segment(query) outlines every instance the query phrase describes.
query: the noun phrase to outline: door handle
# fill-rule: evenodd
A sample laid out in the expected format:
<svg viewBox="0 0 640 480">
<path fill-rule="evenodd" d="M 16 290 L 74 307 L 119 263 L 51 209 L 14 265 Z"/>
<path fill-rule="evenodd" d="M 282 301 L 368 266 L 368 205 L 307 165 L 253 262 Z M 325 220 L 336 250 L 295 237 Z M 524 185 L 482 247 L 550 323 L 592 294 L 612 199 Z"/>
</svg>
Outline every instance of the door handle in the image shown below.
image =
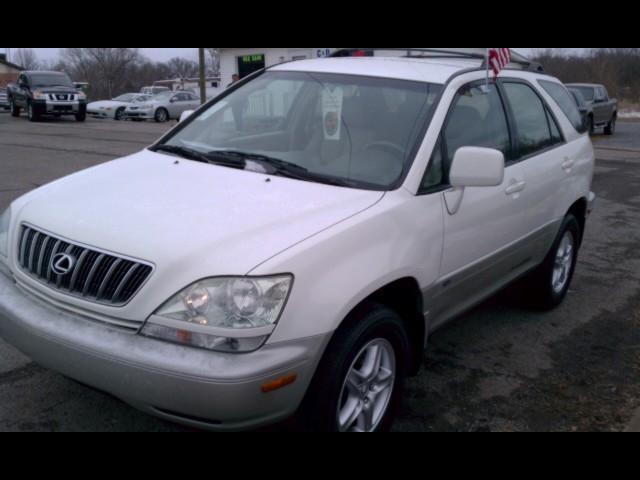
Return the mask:
<svg viewBox="0 0 640 480">
<path fill-rule="evenodd" d="M 562 168 L 567 171 L 571 170 L 575 164 L 575 162 L 573 159 L 569 158 L 565 158 L 564 162 L 561 165 Z"/>
<path fill-rule="evenodd" d="M 508 195 L 512 195 L 523 191 L 526 187 L 526 181 L 522 181 L 518 182 L 514 181 L 505 189 L 505 193 Z"/>
</svg>

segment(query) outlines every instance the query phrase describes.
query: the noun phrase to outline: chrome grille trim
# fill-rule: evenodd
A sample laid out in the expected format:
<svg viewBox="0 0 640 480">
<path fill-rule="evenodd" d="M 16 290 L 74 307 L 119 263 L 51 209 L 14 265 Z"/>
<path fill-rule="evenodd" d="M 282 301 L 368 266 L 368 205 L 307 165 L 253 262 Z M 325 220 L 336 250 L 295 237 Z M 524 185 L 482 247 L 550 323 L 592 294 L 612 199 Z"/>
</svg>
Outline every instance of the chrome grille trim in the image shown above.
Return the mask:
<svg viewBox="0 0 640 480">
<path fill-rule="evenodd" d="M 112 306 L 123 306 L 132 299 L 147 281 L 153 270 L 153 266 L 147 262 L 104 251 L 64 239 L 23 223 L 19 242 L 18 263 L 22 271 L 41 283 L 56 291 L 92 302 Z M 57 254 L 65 252 L 77 259 L 71 271 L 64 275 L 55 274 L 50 267 L 52 258 Z"/>
</svg>

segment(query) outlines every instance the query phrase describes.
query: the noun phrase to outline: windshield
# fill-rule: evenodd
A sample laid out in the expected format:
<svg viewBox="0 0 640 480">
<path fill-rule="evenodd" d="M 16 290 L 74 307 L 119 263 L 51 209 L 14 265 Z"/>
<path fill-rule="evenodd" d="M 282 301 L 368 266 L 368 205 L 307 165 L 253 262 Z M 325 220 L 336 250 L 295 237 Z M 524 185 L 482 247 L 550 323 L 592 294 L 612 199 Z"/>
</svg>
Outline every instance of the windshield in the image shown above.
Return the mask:
<svg viewBox="0 0 640 480">
<path fill-rule="evenodd" d="M 134 103 L 140 102 L 144 102 L 150 99 L 151 99 L 151 95 L 136 95 L 132 98 L 131 102 Z"/>
<path fill-rule="evenodd" d="M 136 96 L 136 94 L 124 94 L 122 95 L 117 97 L 113 99 L 115 101 L 127 103 L 127 102 L 131 102 Z"/>
<path fill-rule="evenodd" d="M 184 147 L 204 153 L 219 151 L 235 151 L 271 157 L 303 169 L 313 175 L 313 181 L 323 177 L 346 180 L 351 184 L 360 183 L 363 188 L 387 189 L 396 183 L 413 161 L 414 147 L 425 126 L 442 86 L 420 82 L 331 74 L 291 72 L 267 72 L 212 105 L 183 129 L 169 139 L 167 145 Z"/>
<path fill-rule="evenodd" d="M 571 87 L 574 89 L 580 92 L 581 93 L 583 98 L 587 101 L 592 101 L 594 100 L 595 90 L 593 87 Z"/>
<path fill-rule="evenodd" d="M 157 94 L 152 97 L 156 100 L 166 100 L 173 96 L 174 92 L 170 91 L 164 91 L 162 92 Z"/>
<path fill-rule="evenodd" d="M 582 94 L 579 90 L 575 89 L 569 89 L 570 92 L 575 100 L 576 104 L 580 107 L 583 107 L 585 103 Z"/>
<path fill-rule="evenodd" d="M 41 74 L 39 73 L 30 75 L 30 81 L 32 87 L 63 86 L 64 87 L 75 88 L 74 84 L 71 81 L 67 75 L 63 74 Z"/>
</svg>

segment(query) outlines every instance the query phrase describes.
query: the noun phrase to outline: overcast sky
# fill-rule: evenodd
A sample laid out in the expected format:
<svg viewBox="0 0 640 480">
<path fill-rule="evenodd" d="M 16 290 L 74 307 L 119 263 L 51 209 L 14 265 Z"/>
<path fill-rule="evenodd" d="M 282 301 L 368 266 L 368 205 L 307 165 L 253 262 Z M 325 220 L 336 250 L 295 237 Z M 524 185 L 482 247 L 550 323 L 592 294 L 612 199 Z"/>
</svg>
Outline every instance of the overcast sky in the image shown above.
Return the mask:
<svg viewBox="0 0 640 480">
<path fill-rule="evenodd" d="M 181 57 L 193 60 L 197 60 L 198 57 L 197 48 L 140 48 L 142 53 L 149 58 L 155 61 L 166 61 L 174 57 Z M 36 54 L 38 59 L 52 60 L 57 58 L 59 54 L 60 48 L 33 48 Z M 513 49 L 525 55 L 529 55 L 534 51 L 539 49 L 531 48 L 516 48 Z M 581 51 L 586 49 L 580 48 L 565 48 L 561 50 L 572 51 Z M 18 49 L 14 48 L 10 49 L 14 51 Z M 6 50 L 6 48 L 0 50 Z"/>
<path fill-rule="evenodd" d="M 197 60 L 198 56 L 198 48 L 140 48 L 141 52 L 146 56 L 155 61 L 166 61 L 174 57 L 182 57 L 194 60 Z M 51 60 L 56 59 L 60 52 L 61 48 L 32 48 L 36 54 L 38 59 Z M 16 48 L 11 48 L 12 52 L 18 49 Z M 8 49 L 4 48 L 2 50 L 6 51 Z"/>
</svg>

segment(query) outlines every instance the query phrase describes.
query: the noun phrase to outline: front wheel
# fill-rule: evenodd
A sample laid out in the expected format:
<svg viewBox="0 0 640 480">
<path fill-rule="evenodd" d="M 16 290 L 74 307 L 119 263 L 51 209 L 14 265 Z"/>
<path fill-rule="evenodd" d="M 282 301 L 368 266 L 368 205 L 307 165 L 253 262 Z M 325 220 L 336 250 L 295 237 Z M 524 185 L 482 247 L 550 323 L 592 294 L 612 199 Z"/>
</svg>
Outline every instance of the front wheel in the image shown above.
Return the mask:
<svg viewBox="0 0 640 480">
<path fill-rule="evenodd" d="M 530 274 L 525 283 L 531 306 L 541 310 L 550 310 L 560 305 L 566 296 L 572 280 L 576 265 L 581 235 L 579 221 L 570 213 L 564 220 L 559 233 L 550 251 L 544 261 L 535 271 Z"/>
<path fill-rule="evenodd" d="M 613 135 L 615 132 L 616 127 L 617 117 L 618 116 L 614 115 L 609 123 L 605 126 L 604 130 L 604 134 L 607 135 Z"/>
<path fill-rule="evenodd" d="M 163 123 L 167 121 L 169 117 L 168 114 L 167 110 L 163 108 L 159 108 L 155 113 L 154 117 L 155 121 L 159 123 Z"/>
<path fill-rule="evenodd" d="M 390 429 L 401 397 L 410 345 L 402 319 L 393 311 L 384 306 L 374 304 L 363 308 L 349 319 L 335 334 L 318 368 L 301 409 L 302 419 L 312 430 L 342 432 L 376 432 Z"/>
<path fill-rule="evenodd" d="M 35 122 L 39 120 L 39 117 L 34 108 L 32 103 L 29 103 L 27 108 L 28 120 L 31 122 Z"/>
<path fill-rule="evenodd" d="M 125 108 L 120 108 L 116 110 L 114 118 L 116 121 L 120 121 L 123 120 L 125 112 Z"/>
<path fill-rule="evenodd" d="M 76 121 L 80 122 L 84 122 L 86 119 L 86 113 L 79 113 L 75 115 L 75 117 Z"/>
<path fill-rule="evenodd" d="M 19 117 L 20 115 L 20 110 L 22 109 L 16 105 L 15 104 L 13 98 L 9 98 L 11 114 L 14 117 Z"/>
</svg>

